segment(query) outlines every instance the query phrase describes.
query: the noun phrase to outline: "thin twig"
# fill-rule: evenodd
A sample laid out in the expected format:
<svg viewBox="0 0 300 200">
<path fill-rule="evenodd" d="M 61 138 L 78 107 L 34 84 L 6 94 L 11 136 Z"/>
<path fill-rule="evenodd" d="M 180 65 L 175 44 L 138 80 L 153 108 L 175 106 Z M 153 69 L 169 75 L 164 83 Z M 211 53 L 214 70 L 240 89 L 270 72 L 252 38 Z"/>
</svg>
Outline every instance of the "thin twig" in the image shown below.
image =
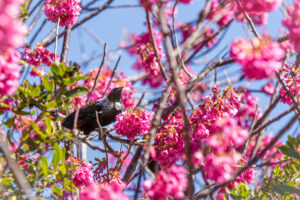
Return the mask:
<svg viewBox="0 0 300 200">
<path fill-rule="evenodd" d="M 60 27 L 59 23 L 60 25 L 60 19 L 59 17 L 57 22 L 56 29 L 55 40 L 54 53 L 54 57 L 56 62 L 57 60 L 56 61 L 57 56 L 57 53 L 58 39 L 59 25 Z"/>
<path fill-rule="evenodd" d="M 67 57 L 69 48 L 70 34 L 71 30 L 71 26 L 70 25 L 66 27 L 65 30 L 64 35 L 63 46 L 61 56 L 61 62 L 65 62 L 63 63 L 67 62 Z"/>
<path fill-rule="evenodd" d="M 105 90 L 102 95 L 103 98 L 109 88 L 113 78 L 118 67 L 121 57 L 120 55 L 113 70 L 108 84 Z"/>
<path fill-rule="evenodd" d="M 252 20 L 242 7 L 242 6 L 239 0 L 236 0 L 236 1 L 242 12 L 247 21 L 250 26 L 251 29 L 253 33 L 257 38 L 261 39 L 261 37 L 257 31 L 254 24 Z"/>
<path fill-rule="evenodd" d="M 160 69 L 161 72 L 165 81 L 169 80 L 167 76 L 164 68 L 159 57 L 159 54 L 156 44 L 153 33 L 151 22 L 149 14 L 149 12 L 146 7 L 145 9 L 146 14 L 146 18 L 149 32 L 152 45 L 154 49 L 154 54 L 155 52 L 156 59 L 159 65 Z"/>
<path fill-rule="evenodd" d="M 98 69 L 98 70 L 94 83 L 93 87 L 86 102 L 86 104 L 89 104 L 91 99 L 91 97 L 94 91 L 97 84 L 98 80 L 101 70 L 104 65 L 107 52 L 107 43 L 105 43 L 104 46 L 103 55 L 101 63 Z"/>
</svg>

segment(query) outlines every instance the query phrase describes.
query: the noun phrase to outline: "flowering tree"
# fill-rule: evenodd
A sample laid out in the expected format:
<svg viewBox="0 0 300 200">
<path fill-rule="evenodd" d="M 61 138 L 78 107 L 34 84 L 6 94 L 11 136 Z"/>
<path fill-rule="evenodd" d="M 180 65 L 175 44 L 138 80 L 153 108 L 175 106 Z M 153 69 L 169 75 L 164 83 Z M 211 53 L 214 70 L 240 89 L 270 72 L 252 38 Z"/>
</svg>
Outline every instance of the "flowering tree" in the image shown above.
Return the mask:
<svg viewBox="0 0 300 200">
<path fill-rule="evenodd" d="M 31 1 L 13 0 L 0 0 L 0 114 L 1 119 L 0 142 L 0 170 L 1 176 L 0 199 L 76 199 L 93 200 L 146 199 L 155 200 L 180 199 L 295 199 L 299 196 L 300 142 L 299 128 L 300 98 L 300 47 L 299 0 L 285 3 L 281 0 L 213 0 L 209 1 L 183 0 L 141 0 L 129 5 L 117 0 L 96 1 L 62 0 Z M 112 59 L 113 50 L 102 44 L 103 51 L 97 56 L 92 55 L 83 63 L 68 58 L 72 53 L 70 38 L 72 32 L 85 27 L 88 22 L 101 18 L 103 13 L 121 8 L 138 9 L 144 13 L 144 32 L 124 34 L 125 39 L 119 42 L 118 50 L 129 55 L 134 62 L 132 69 L 137 75 L 128 76 L 126 71 L 118 68 L 122 58 Z M 103 128 L 99 121 L 100 111 L 95 109 L 95 118 L 81 113 L 81 118 L 98 124 L 97 130 L 85 135 L 78 129 L 80 108 L 93 105 L 116 87 L 122 87 L 122 112 L 111 119 L 115 123 Z M 275 21 L 268 19 L 268 14 L 280 8 L 284 16 L 277 23 L 284 27 L 279 35 L 275 35 L 265 26 Z M 244 26 L 248 36 L 238 36 L 225 45 L 226 32 L 232 30 L 232 24 Z M 193 20 L 184 22 L 176 14 L 186 6 L 194 7 L 198 13 Z M 62 120 L 74 111 L 72 130 L 62 126 Z M 95 57 L 100 59 L 100 65 L 89 70 L 85 68 Z M 46 24 L 56 24 L 46 37 L 41 34 Z M 93 159 L 87 159 L 86 153 L 95 155 Z M 137 93 L 139 87 L 148 92 Z M 90 34 L 97 40 L 90 29 Z"/>
</svg>

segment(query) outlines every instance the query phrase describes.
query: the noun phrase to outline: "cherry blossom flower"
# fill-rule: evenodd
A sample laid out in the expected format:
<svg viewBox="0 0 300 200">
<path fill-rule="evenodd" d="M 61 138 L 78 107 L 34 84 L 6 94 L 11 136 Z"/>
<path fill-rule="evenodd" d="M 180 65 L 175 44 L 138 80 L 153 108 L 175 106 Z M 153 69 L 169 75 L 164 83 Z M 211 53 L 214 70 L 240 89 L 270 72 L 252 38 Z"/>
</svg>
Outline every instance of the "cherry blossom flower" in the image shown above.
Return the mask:
<svg viewBox="0 0 300 200">
<path fill-rule="evenodd" d="M 86 185 L 87 185 L 93 181 L 93 175 L 94 175 L 92 171 L 91 172 L 93 165 L 90 163 L 84 163 L 82 166 L 78 167 L 77 168 L 74 173 L 75 175 L 73 179 L 73 182 L 76 187 L 80 188 Z"/>
<path fill-rule="evenodd" d="M 132 140 L 138 135 L 144 135 L 148 133 L 151 127 L 152 117 L 153 119 L 154 113 L 155 112 L 145 110 L 138 108 L 134 107 L 130 107 L 118 115 L 116 119 L 118 121 L 117 122 L 114 126 L 115 129 L 117 134 L 125 136 L 130 140 Z"/>
<path fill-rule="evenodd" d="M 183 122 L 182 117 L 180 112 L 179 110 L 178 115 L 173 116 L 170 120 L 168 119 L 164 119 L 166 120 L 164 121 L 169 122 L 163 126 L 163 128 L 158 131 L 155 136 L 155 153 L 154 160 L 157 160 L 162 168 L 165 168 L 170 166 L 180 159 L 184 152 L 184 141 L 182 129 L 184 123 Z"/>
<path fill-rule="evenodd" d="M 123 186 L 122 186 L 116 182 L 112 182 L 107 184 L 98 183 L 94 183 L 90 184 L 86 187 L 80 190 L 80 199 L 89 200 L 129 200 L 128 196 L 126 196 L 123 192 Z"/>
<path fill-rule="evenodd" d="M 55 55 L 49 51 L 41 44 L 29 49 L 28 48 L 24 50 L 24 59 L 27 63 L 36 67 L 40 66 L 41 65 L 45 65 L 50 66 L 51 63 L 55 61 Z M 59 59 L 58 54 L 56 60 L 60 61 L 59 60 Z"/>
<path fill-rule="evenodd" d="M 53 0 L 46 0 L 45 3 L 45 15 L 47 16 L 48 20 L 54 23 L 57 23 L 59 18 L 60 20 L 60 26 L 64 26 L 73 25 L 77 19 L 79 14 L 80 14 L 81 9 L 80 4 L 80 0 L 59 0 L 61 1 Z"/>
<path fill-rule="evenodd" d="M 287 87 L 296 100 L 300 97 L 300 70 L 298 69 L 294 70 L 295 66 L 291 66 L 285 65 L 290 69 L 286 71 L 286 75 L 285 76 L 284 81 Z M 282 87 L 279 92 L 282 95 L 281 102 L 285 103 L 289 105 L 294 105 L 294 103 L 292 99 L 290 97 L 287 91 Z M 291 74 L 287 74 L 290 70 Z"/>
<path fill-rule="evenodd" d="M 0 27 L 0 57 L 4 56 L 10 51 L 20 47 L 24 44 L 24 38 L 27 31 L 21 19 L 18 19 L 20 7 L 23 2 L 23 0 L 2 0 L 0 3 L 0 22 L 1 20 Z M 1 58 L 4 59 L 6 58 Z"/>
<path fill-rule="evenodd" d="M 18 52 L 14 50 L 11 50 L 4 55 L 0 55 L 0 95 L 13 95 L 16 90 L 19 84 L 18 85 L 18 80 L 20 76 L 19 69 L 20 71 L 19 61 L 21 56 Z"/>
<path fill-rule="evenodd" d="M 226 3 L 220 4 L 217 0 L 213 0 L 212 2 L 211 0 L 210 10 L 207 16 L 207 19 L 213 20 L 217 20 L 217 24 L 220 26 L 223 26 L 227 24 L 234 18 L 235 14 L 235 4 L 233 3 Z"/>
<path fill-rule="evenodd" d="M 257 79 L 257 80 L 269 77 L 273 75 L 277 71 L 281 68 L 281 61 L 284 56 L 284 52 L 277 43 L 272 41 L 269 39 L 263 39 L 253 38 L 252 41 L 247 41 L 241 38 L 241 39 L 234 40 L 231 46 L 231 50 L 230 52 L 231 56 L 235 59 L 235 61 L 242 65 L 243 72 L 248 79 Z"/>
<path fill-rule="evenodd" d="M 249 12 L 270 12 L 276 9 L 281 5 L 282 1 L 283 0 L 239 0 L 244 11 Z"/>
<path fill-rule="evenodd" d="M 156 179 L 154 183 L 152 180 L 145 180 L 143 184 L 146 193 L 145 196 L 149 198 L 151 200 L 164 200 L 168 199 L 168 194 L 176 199 L 183 199 L 185 195 L 184 194 L 185 188 L 186 190 L 187 184 L 186 171 L 184 167 L 174 165 L 164 171 L 160 171 L 156 176 Z"/>
<path fill-rule="evenodd" d="M 147 74 L 147 78 L 143 79 L 142 84 L 149 84 L 151 88 L 155 88 L 161 86 L 164 80 L 162 74 L 160 70 L 158 61 L 153 47 L 152 48 L 152 43 L 150 38 L 150 34 L 151 33 L 147 32 L 140 35 L 134 34 L 129 35 L 130 42 L 130 46 L 128 49 L 128 53 L 133 56 L 138 56 L 137 58 L 137 62 L 133 65 L 133 69 L 141 71 L 145 71 Z M 153 28 L 153 32 L 155 43 L 157 47 L 158 52 L 158 56 L 160 60 L 164 59 L 165 56 L 162 49 L 163 49 L 161 44 L 163 38 L 161 34 Z"/>
<path fill-rule="evenodd" d="M 275 90 L 275 89 L 272 83 L 270 82 L 267 83 L 267 84 L 262 87 L 262 91 L 266 93 L 267 95 L 271 95 L 274 94 Z"/>
</svg>

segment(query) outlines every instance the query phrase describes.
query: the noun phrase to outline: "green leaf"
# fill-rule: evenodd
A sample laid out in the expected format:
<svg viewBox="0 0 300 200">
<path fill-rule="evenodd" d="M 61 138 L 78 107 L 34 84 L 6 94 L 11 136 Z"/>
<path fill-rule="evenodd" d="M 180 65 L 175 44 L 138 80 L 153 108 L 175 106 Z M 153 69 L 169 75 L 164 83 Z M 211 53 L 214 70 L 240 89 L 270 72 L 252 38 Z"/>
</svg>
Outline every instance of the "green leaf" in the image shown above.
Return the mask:
<svg viewBox="0 0 300 200">
<path fill-rule="evenodd" d="M 67 148 L 63 147 L 60 152 L 62 154 L 60 154 L 63 165 L 65 162 L 66 149 Z"/>
<path fill-rule="evenodd" d="M 65 93 L 65 95 L 69 98 L 78 97 L 86 95 L 88 93 L 88 89 L 83 87 L 78 87 L 74 89 Z"/>
<path fill-rule="evenodd" d="M 42 156 L 41 159 L 40 165 L 43 173 L 47 178 L 48 175 L 48 161 L 46 157 Z"/>
<path fill-rule="evenodd" d="M 53 156 L 52 160 L 53 158 L 52 164 L 53 162 L 53 167 L 56 168 L 60 162 L 60 148 L 58 148 L 54 151 Z"/>
<path fill-rule="evenodd" d="M 297 151 L 294 147 L 290 146 L 289 147 L 285 146 L 281 146 L 280 148 L 279 146 L 280 151 L 284 154 L 290 157 L 296 158 L 296 159 L 300 160 L 300 155 L 298 151 L 297 153 Z"/>
<path fill-rule="evenodd" d="M 284 195 L 295 194 L 293 193 L 300 195 L 300 190 L 294 187 L 288 185 L 284 185 L 280 184 L 281 185 L 274 185 L 272 188 L 274 191 L 282 195 Z"/>
<path fill-rule="evenodd" d="M 50 67 L 52 73 L 56 75 L 57 76 L 62 77 L 64 73 L 63 72 L 60 67 L 59 68 L 56 64 L 52 63 Z"/>
<path fill-rule="evenodd" d="M 30 149 L 28 145 L 24 143 L 23 145 L 22 145 L 25 151 L 26 152 L 30 150 L 28 149 Z"/>
<path fill-rule="evenodd" d="M 40 129 L 35 122 L 31 121 L 28 121 L 28 122 L 35 132 L 39 134 L 41 136 L 43 136 L 44 135 L 42 131 Z"/>
<path fill-rule="evenodd" d="M 61 188 L 54 185 L 53 184 L 51 188 L 53 192 L 61 196 L 62 196 L 63 192 Z"/>
<path fill-rule="evenodd" d="M 36 87 L 32 90 L 30 90 L 29 95 L 33 97 L 36 97 L 40 95 L 40 87 Z"/>
<path fill-rule="evenodd" d="M 42 79 L 43 84 L 46 90 L 50 91 L 48 92 L 53 92 L 54 88 L 54 84 L 53 80 L 48 80 L 47 77 L 44 76 Z"/>
<path fill-rule="evenodd" d="M 64 177 L 63 180 L 65 185 L 69 185 L 67 186 L 71 185 L 71 182 L 68 178 Z"/>
<path fill-rule="evenodd" d="M 59 169 L 59 171 L 63 174 L 61 175 L 65 175 L 67 171 L 65 165 L 64 164 L 60 166 Z"/>
<path fill-rule="evenodd" d="M 48 135 L 51 135 L 52 131 L 52 127 L 51 120 L 48 116 L 45 120 L 46 127 L 46 131 Z"/>
<path fill-rule="evenodd" d="M 43 106 L 47 109 L 54 108 L 56 106 L 56 102 L 55 101 L 51 101 L 47 103 Z"/>
<path fill-rule="evenodd" d="M 12 112 L 19 115 L 32 115 L 32 112 L 30 112 L 19 110 L 13 110 Z"/>
</svg>

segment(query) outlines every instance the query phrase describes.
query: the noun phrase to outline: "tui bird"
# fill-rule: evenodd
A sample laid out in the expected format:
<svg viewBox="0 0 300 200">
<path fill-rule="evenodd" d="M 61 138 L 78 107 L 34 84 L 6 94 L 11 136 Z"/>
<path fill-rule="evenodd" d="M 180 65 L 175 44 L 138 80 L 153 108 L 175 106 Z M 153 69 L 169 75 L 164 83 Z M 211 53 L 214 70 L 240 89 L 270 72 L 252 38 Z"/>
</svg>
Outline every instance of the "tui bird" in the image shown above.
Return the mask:
<svg viewBox="0 0 300 200">
<path fill-rule="evenodd" d="M 122 91 L 123 87 L 119 87 L 117 88 L 113 88 L 107 97 L 102 98 L 87 105 L 83 107 L 79 110 L 77 122 L 77 128 L 82 131 L 87 135 L 94 130 L 99 127 L 97 122 L 96 113 L 97 112 L 99 120 L 101 126 L 105 126 L 110 124 L 116 121 L 116 116 L 123 111 L 122 95 Z M 63 126 L 69 129 L 73 129 L 76 112 L 75 110 L 73 113 L 66 117 L 63 121 L 62 126 Z"/>
</svg>

